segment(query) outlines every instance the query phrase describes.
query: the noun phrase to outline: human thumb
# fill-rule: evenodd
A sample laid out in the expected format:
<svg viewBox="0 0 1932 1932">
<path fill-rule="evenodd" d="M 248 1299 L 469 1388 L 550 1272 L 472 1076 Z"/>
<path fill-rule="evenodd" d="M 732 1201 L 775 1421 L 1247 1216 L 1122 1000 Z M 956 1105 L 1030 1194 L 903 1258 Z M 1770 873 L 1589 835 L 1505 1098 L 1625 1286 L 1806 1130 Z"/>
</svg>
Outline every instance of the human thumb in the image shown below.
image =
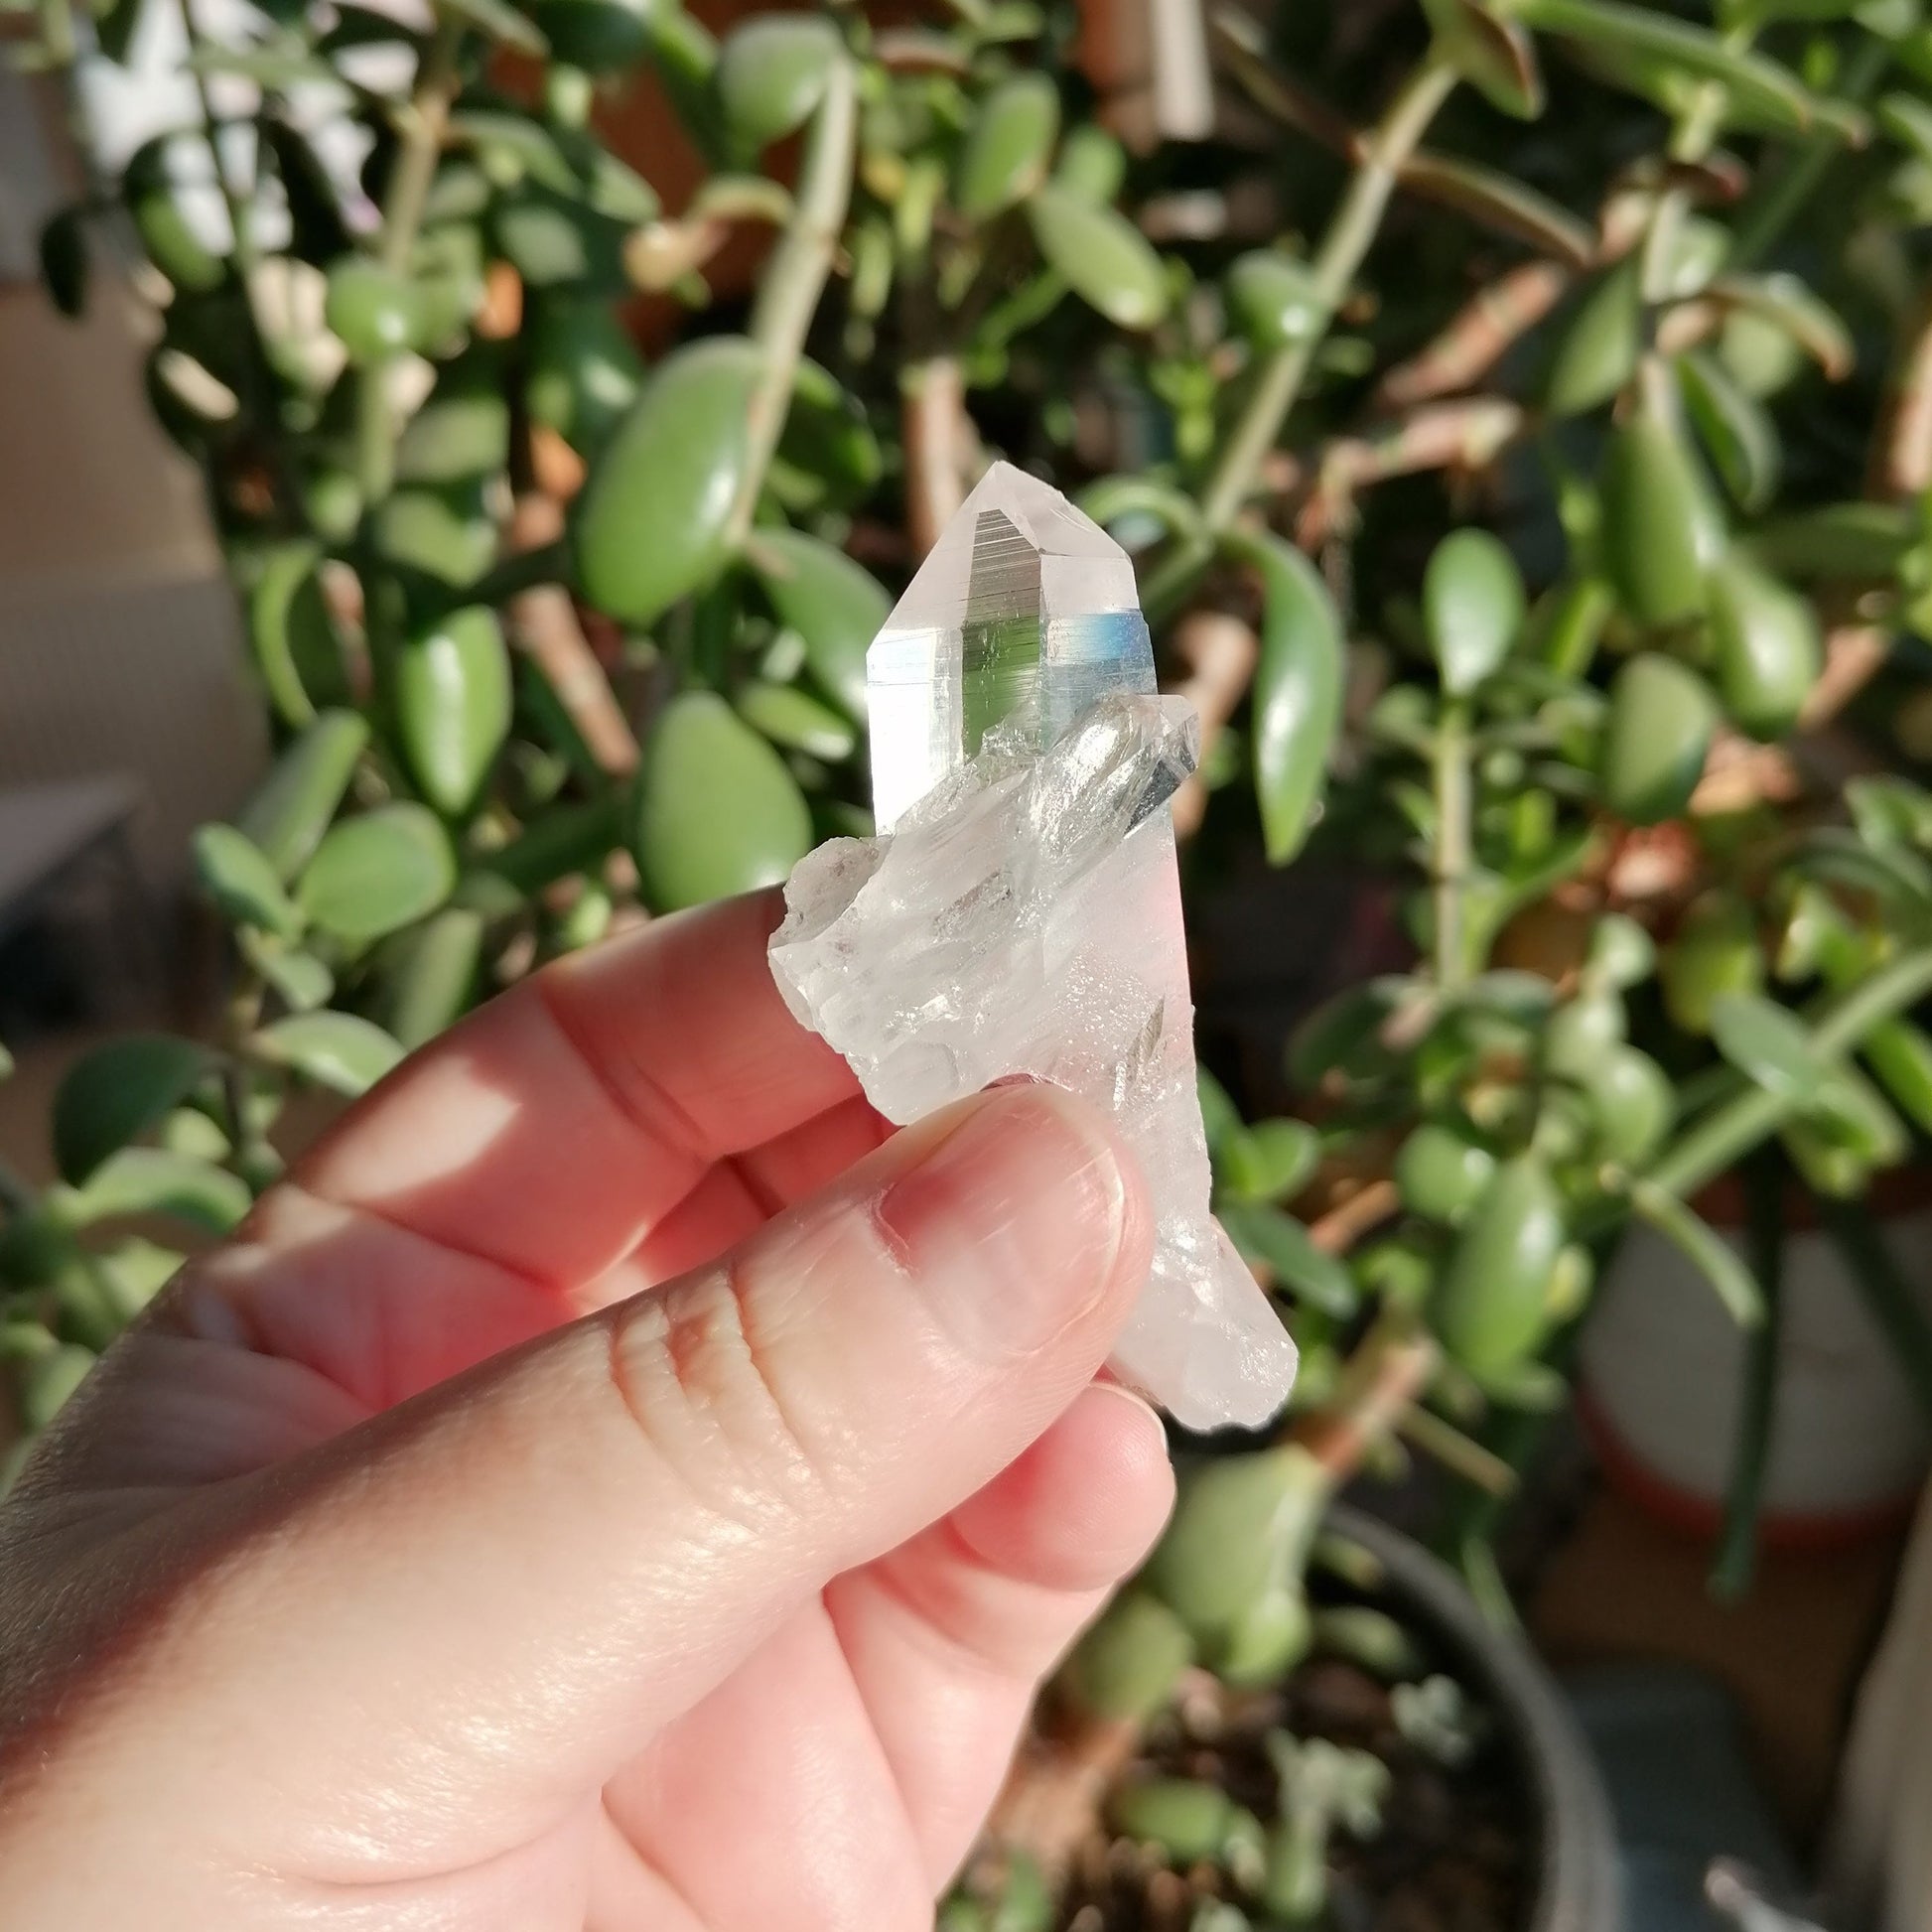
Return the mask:
<svg viewBox="0 0 1932 1932">
<path fill-rule="evenodd" d="M 893 1548 L 976 1492 L 1062 1412 L 1102 1362 L 1146 1275 L 1150 1228 L 1139 1181 L 1100 1116 L 1056 1089 L 1000 1088 L 907 1130 L 714 1265 L 553 1332 L 364 1423 L 239 1491 L 247 1511 L 184 1640 L 222 1668 L 169 1739 L 170 1777 L 192 1779 L 241 1762 L 236 1739 L 262 1736 L 269 1671 L 277 1725 L 302 1725 L 304 1751 L 275 1767 L 273 1818 L 328 1818 L 341 1846 L 301 1848 L 302 1863 L 349 1876 L 403 1808 L 444 1836 L 437 1858 L 483 1857 L 498 1832 L 551 1820 L 569 1793 L 593 1789 L 668 1720 L 692 1706 L 831 1578 Z"/>
</svg>

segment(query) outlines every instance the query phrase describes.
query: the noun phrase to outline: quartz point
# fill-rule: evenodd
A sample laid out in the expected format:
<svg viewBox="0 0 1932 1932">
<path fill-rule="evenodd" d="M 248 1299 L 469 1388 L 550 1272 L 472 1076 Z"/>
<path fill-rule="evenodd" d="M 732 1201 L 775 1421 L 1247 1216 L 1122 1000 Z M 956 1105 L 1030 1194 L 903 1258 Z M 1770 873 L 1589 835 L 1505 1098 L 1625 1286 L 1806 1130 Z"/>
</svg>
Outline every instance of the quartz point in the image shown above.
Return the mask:
<svg viewBox="0 0 1932 1932">
<path fill-rule="evenodd" d="M 799 862 L 786 887 L 787 913 L 769 946 L 773 975 L 792 1012 L 845 1055 L 877 1109 L 901 1124 L 1013 1074 L 1052 1081 L 1108 1109 L 1142 1166 L 1156 1215 L 1156 1249 L 1150 1281 L 1112 1360 L 1115 1372 L 1192 1429 L 1265 1423 L 1290 1392 L 1297 1352 L 1276 1311 L 1209 1213 L 1209 1165 L 1197 1096 L 1185 945 L 1169 800 L 1196 762 L 1199 730 L 1189 705 L 1157 695 L 1151 643 L 1127 553 L 1052 487 L 1004 463 L 995 465 L 956 514 L 870 648 L 868 681 L 876 838 L 828 842 Z"/>
</svg>

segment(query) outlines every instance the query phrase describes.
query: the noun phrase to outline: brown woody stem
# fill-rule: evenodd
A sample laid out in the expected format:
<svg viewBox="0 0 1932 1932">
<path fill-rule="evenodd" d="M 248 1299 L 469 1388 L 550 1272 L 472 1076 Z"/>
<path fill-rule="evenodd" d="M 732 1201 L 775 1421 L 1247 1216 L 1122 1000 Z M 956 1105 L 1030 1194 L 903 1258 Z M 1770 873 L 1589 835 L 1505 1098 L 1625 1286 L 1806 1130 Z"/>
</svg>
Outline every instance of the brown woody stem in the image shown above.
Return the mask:
<svg viewBox="0 0 1932 1932">
<path fill-rule="evenodd" d="M 908 534 L 914 560 L 924 559 L 964 498 L 973 439 L 966 406 L 963 375 L 958 361 L 948 356 L 935 356 L 910 365 L 901 377 L 901 403 Z"/>
<path fill-rule="evenodd" d="M 1258 661 L 1259 643 L 1252 626 L 1230 614 L 1206 610 L 1191 613 L 1176 626 L 1172 647 L 1186 672 L 1175 693 L 1191 702 L 1199 719 L 1201 762 L 1206 762 L 1208 754 L 1247 691 Z M 1182 786 L 1172 803 L 1175 837 L 1186 838 L 1197 829 L 1206 808 L 1207 791 L 1197 771 Z"/>
<path fill-rule="evenodd" d="M 1482 379 L 1518 341 L 1552 312 L 1574 281 L 1573 272 L 1554 261 L 1534 261 L 1520 265 L 1477 293 L 1422 351 L 1388 372 L 1376 391 L 1377 402 L 1384 410 L 1397 411 L 1457 393 Z"/>
<path fill-rule="evenodd" d="M 569 593 L 557 583 L 540 583 L 524 588 L 506 600 L 506 628 L 512 644 L 531 658 L 571 721 L 596 764 L 616 779 L 635 770 L 640 755 L 637 740 L 583 629 Z M 561 539 L 564 520 L 563 507 L 548 495 L 532 494 L 518 499 L 509 530 L 511 554 L 539 551 Z"/>
<path fill-rule="evenodd" d="M 1896 358 L 1876 441 L 1877 464 L 1871 493 L 1886 499 L 1908 498 L 1932 486 L 1932 297 L 1923 302 Z"/>
</svg>

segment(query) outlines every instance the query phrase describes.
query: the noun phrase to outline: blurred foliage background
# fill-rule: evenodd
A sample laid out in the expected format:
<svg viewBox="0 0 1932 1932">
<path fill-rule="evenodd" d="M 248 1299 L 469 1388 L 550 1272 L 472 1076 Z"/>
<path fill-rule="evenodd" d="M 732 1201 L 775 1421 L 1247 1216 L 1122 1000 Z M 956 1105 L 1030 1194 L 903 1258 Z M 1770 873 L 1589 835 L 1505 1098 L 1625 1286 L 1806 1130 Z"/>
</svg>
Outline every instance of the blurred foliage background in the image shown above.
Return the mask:
<svg viewBox="0 0 1932 1932">
<path fill-rule="evenodd" d="M 233 936 L 227 1008 L 211 1036 L 123 1038 L 72 1072 L 52 1123 L 64 1184 L 4 1187 L 5 1351 L 31 1430 L 198 1239 L 229 1229 L 279 1170 L 278 1121 L 299 1083 L 352 1096 L 491 990 L 618 927 L 780 878 L 817 839 L 867 832 L 863 653 L 897 590 L 993 454 L 1047 476 L 1135 551 L 1165 673 L 1203 713 L 1204 765 L 1177 805 L 1191 891 L 1221 894 L 1307 855 L 1389 916 L 1375 971 L 1307 1016 L 1276 1068 L 1203 1086 L 1221 1212 L 1302 1342 L 1305 1375 L 1278 1439 L 1202 1464 L 1167 1548 L 1076 1660 L 1069 1694 L 1112 1716 L 1156 1711 L 1190 1658 L 1239 1681 L 1275 1677 L 1312 1641 L 1301 1577 L 1326 1499 L 1360 1469 L 1416 1450 L 1454 1473 L 1440 1539 L 1499 1615 L 1508 1601 L 1490 1539 L 1565 1376 L 1597 1267 L 1633 1216 L 1683 1250 L 1753 1341 L 1720 1578 L 1748 1580 L 1775 1363 L 1780 1244 L 1794 1194 L 1813 1196 L 1919 1391 L 1932 1399 L 1932 1335 L 1858 1202 L 1932 1128 L 1932 1042 L 1912 1015 L 1932 985 L 1932 695 L 1923 630 L 1932 619 L 1932 25 L 1916 0 L 1392 0 L 1185 13 L 1213 62 L 1209 122 L 1163 142 L 1095 81 L 1128 11 L 998 0 L 759 15 L 715 34 L 669 0 L 435 0 L 420 9 L 278 0 L 213 23 L 197 0 L 39 0 L 30 59 L 69 77 L 121 58 L 151 8 L 179 9 L 201 111 L 95 182 L 41 242 L 52 299 L 75 313 L 122 236 L 154 307 L 153 408 L 205 477 L 280 751 L 259 795 L 196 842 L 200 882 Z M 1699 1191 L 1735 1171 L 1753 1203 L 1744 1253 L 1699 1217 Z"/>
</svg>

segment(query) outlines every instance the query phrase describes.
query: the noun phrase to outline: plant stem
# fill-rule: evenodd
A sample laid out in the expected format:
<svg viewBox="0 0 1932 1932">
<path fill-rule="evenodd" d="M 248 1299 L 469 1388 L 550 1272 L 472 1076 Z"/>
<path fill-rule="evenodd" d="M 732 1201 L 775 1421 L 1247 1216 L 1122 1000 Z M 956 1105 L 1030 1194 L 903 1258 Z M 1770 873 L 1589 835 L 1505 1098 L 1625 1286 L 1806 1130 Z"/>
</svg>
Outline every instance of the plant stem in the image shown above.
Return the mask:
<svg viewBox="0 0 1932 1932">
<path fill-rule="evenodd" d="M 1924 1416 L 1932 1420 L 1932 1336 L 1915 1282 L 1907 1278 L 1885 1240 L 1880 1226 L 1866 1203 L 1824 1199 L 1815 1199 L 1819 1217 L 1864 1299 L 1866 1307 L 1884 1334 Z"/>
<path fill-rule="evenodd" d="M 1673 260 L 1681 230 L 1693 205 L 1688 188 L 1667 186 L 1655 199 L 1639 246 L 1640 291 L 1643 302 L 1653 313 L 1669 300 Z M 1712 81 L 1698 88 L 1676 120 L 1666 147 L 1670 161 L 1692 164 L 1704 160 L 1721 130 L 1725 96 L 1722 87 Z M 1726 46 L 1740 51 L 1748 47 L 1751 37 L 1749 30 L 1732 30 L 1725 36 Z"/>
<path fill-rule="evenodd" d="M 1294 1426 L 1293 1441 L 1325 1474 L 1328 1491 L 1338 1488 L 1356 1472 L 1369 1449 L 1388 1436 L 1428 1384 L 1440 1361 L 1440 1346 L 1407 1311 L 1385 1309 L 1346 1364 L 1331 1401 Z"/>
<path fill-rule="evenodd" d="M 1150 580 L 1143 602 L 1155 616 L 1177 603 L 1205 559 L 1212 538 L 1231 526 L 1252 490 L 1262 463 L 1278 441 L 1320 345 L 1372 243 L 1403 167 L 1456 81 L 1455 71 L 1432 54 L 1406 79 L 1376 127 L 1364 138 L 1363 155 L 1311 265 L 1311 293 L 1318 321 L 1303 338 L 1275 351 L 1262 368 L 1260 379 L 1219 458 L 1201 500 L 1206 539 L 1181 543 Z"/>
<path fill-rule="evenodd" d="M 842 53 L 829 66 L 824 95 L 814 113 L 801 159 L 791 221 L 760 282 L 749 332 L 764 352 L 764 368 L 748 413 L 748 458 L 730 528 L 740 544 L 750 530 L 770 461 L 784 424 L 805 339 L 829 274 L 851 198 L 857 129 L 857 76 L 853 61 Z"/>
<path fill-rule="evenodd" d="M 234 185 L 223 155 L 220 136 L 223 124 L 216 114 L 207 71 L 195 58 L 205 45 L 196 21 L 191 0 L 181 0 L 179 9 L 191 58 L 189 64 L 208 145 L 216 186 L 230 226 L 232 256 L 253 318 L 252 270 L 256 263 L 249 208 Z"/>
<path fill-rule="evenodd" d="M 1814 194 L 1846 144 L 1835 131 L 1821 129 L 1798 150 L 1753 205 L 1747 205 L 1733 236 L 1727 265 L 1733 270 L 1749 266 L 1763 257 Z M 1891 56 L 1887 44 L 1874 35 L 1865 35 L 1835 92 L 1842 98 L 1857 103 L 1867 99 L 1887 69 Z"/>
<path fill-rule="evenodd" d="M 410 266 L 459 81 L 458 59 L 464 32 L 460 20 L 441 16 L 419 73 L 402 134 L 394 170 L 385 193 L 376 254 L 383 267 L 404 274 Z M 389 360 L 374 361 L 360 371 L 357 400 L 357 474 L 366 509 L 386 497 L 392 484 L 398 428 L 388 401 Z"/>
<path fill-rule="evenodd" d="M 1311 290 L 1319 321 L 1306 336 L 1274 353 L 1213 474 L 1202 500 L 1204 520 L 1212 533 L 1229 527 L 1251 490 L 1260 467 L 1299 396 L 1315 351 L 1372 243 L 1404 163 L 1456 82 L 1455 71 L 1432 57 L 1425 60 L 1399 89 L 1380 123 L 1366 139 L 1364 154 L 1311 266 Z"/>
<path fill-rule="evenodd" d="M 1397 1420 L 1396 1431 L 1414 1447 L 1483 1491 L 1498 1496 L 1512 1495 L 1518 1486 L 1516 1472 L 1503 1458 L 1418 1402 L 1407 1409 Z"/>
<path fill-rule="evenodd" d="M 1447 699 L 1435 735 L 1433 769 L 1437 824 L 1432 867 L 1434 966 L 1438 987 L 1445 995 L 1459 990 L 1470 967 L 1464 930 L 1462 896 L 1469 872 L 1471 840 L 1471 787 L 1468 704 L 1465 699 Z"/>
<path fill-rule="evenodd" d="M 912 557 L 923 560 L 964 498 L 970 437 L 961 365 L 954 356 L 934 355 L 907 366 L 900 376 L 901 416 L 907 531 Z"/>
<path fill-rule="evenodd" d="M 1794 1102 L 1756 1087 L 1735 1097 L 1688 1132 L 1660 1158 L 1647 1176 L 1654 1185 L 1681 1196 L 1694 1194 L 1793 1114 Z M 1906 1010 L 1932 989 L 1932 947 L 1921 947 L 1892 959 L 1834 1005 L 1810 1035 L 1818 1056 L 1831 1057 L 1853 1049 L 1874 1027 Z"/>
<path fill-rule="evenodd" d="M 1782 1287 L 1784 1248 L 1784 1169 L 1779 1160 L 1761 1157 L 1746 1164 L 1741 1173 L 1746 1195 L 1750 1271 L 1760 1285 L 1763 1318 L 1744 1334 L 1744 1376 L 1723 1531 L 1711 1574 L 1712 1592 L 1732 1601 L 1747 1590 L 1755 1565 L 1762 1491 L 1774 1424 L 1782 1326 Z"/>
<path fill-rule="evenodd" d="M 1869 493 L 1883 500 L 1898 500 L 1914 496 L 1932 484 L 1932 298 L 1926 298 L 1905 332 L 1890 371 L 1874 444 L 1875 460 Z"/>
<path fill-rule="evenodd" d="M 401 273 L 410 265 L 459 83 L 457 64 L 464 31 L 460 19 L 440 17 L 412 97 L 393 174 L 384 194 L 378 256 L 384 266 Z"/>
</svg>

